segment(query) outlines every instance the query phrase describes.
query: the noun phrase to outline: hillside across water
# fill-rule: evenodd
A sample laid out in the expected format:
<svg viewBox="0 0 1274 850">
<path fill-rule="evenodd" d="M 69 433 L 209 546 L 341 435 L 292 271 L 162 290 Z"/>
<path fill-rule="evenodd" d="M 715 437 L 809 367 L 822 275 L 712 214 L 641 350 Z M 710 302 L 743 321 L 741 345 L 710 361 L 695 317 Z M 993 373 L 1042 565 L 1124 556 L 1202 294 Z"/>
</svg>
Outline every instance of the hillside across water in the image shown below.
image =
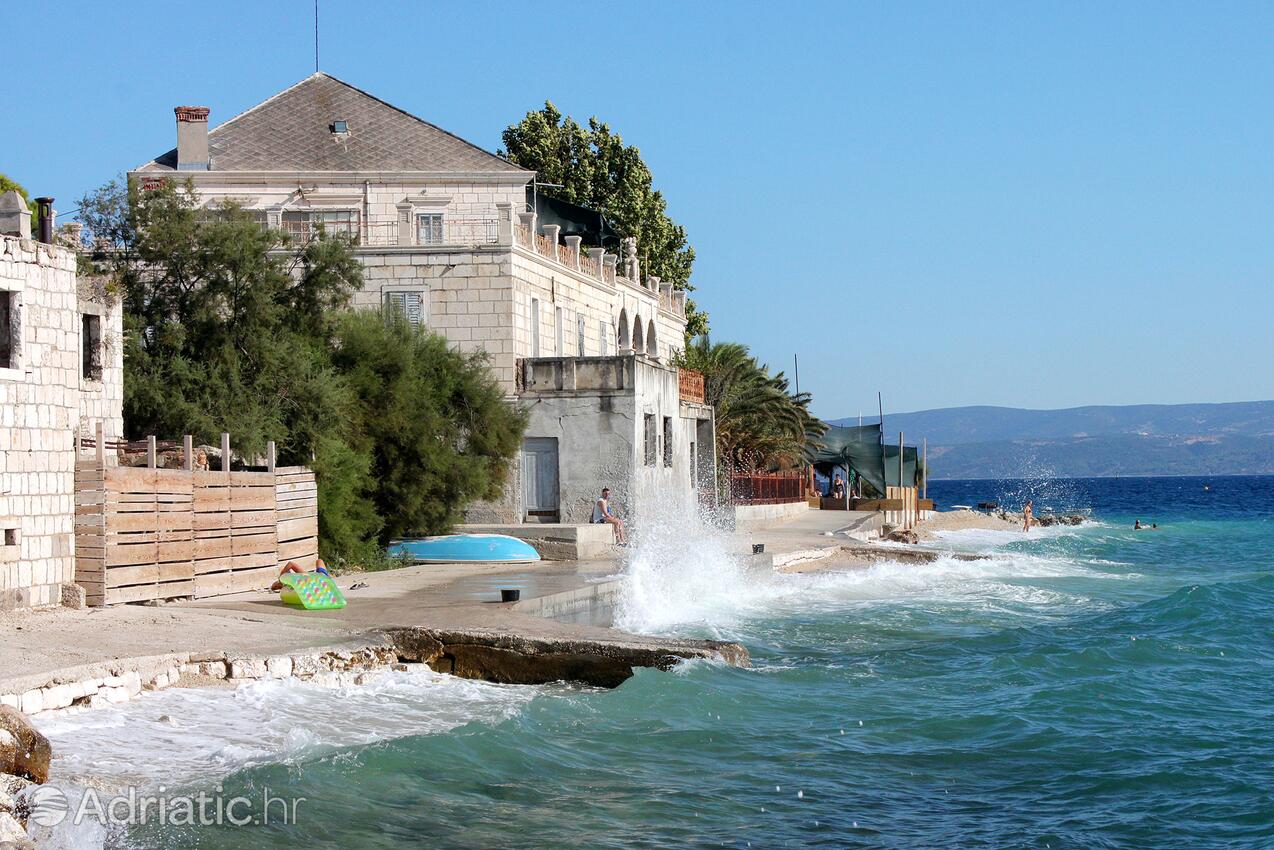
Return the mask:
<svg viewBox="0 0 1274 850">
<path fill-rule="evenodd" d="M 1220 404 L 1093 406 L 1056 410 L 1034 410 L 985 406 L 938 409 L 885 416 L 885 431 L 894 438 L 902 430 L 910 443 L 928 438 L 931 478 L 991 478 L 1045 475 L 1071 477 L 1130 475 L 1185 475 L 1274 474 L 1274 400 Z M 857 418 L 838 420 L 833 424 L 857 424 Z"/>
</svg>

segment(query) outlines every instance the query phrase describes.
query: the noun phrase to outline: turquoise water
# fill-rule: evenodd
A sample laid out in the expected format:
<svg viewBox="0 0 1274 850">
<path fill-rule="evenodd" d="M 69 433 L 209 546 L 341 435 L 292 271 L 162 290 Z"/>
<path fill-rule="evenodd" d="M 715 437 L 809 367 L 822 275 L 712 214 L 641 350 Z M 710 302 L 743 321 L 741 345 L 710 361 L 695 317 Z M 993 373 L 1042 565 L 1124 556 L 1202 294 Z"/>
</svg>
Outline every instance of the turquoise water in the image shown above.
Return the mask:
<svg viewBox="0 0 1274 850">
<path fill-rule="evenodd" d="M 996 555 L 987 561 L 881 566 L 850 574 L 773 577 L 743 587 L 711 540 L 680 551 L 667 541 L 635 556 L 627 622 L 667 633 L 739 639 L 753 652 L 751 670 L 695 662 L 670 673 L 641 671 L 617 690 L 503 687 L 424 674 L 394 674 L 377 687 L 339 691 L 273 682 L 234 692 L 169 692 L 119 709 L 60 720 L 50 725 L 63 779 L 103 772 L 150 784 L 304 796 L 295 826 L 136 828 L 95 837 L 99 846 L 160 847 L 530 848 L 747 847 L 1237 848 L 1274 846 L 1274 637 L 1273 478 L 1230 478 L 1142 479 L 1059 483 L 935 482 L 930 494 L 944 504 L 1034 497 L 1038 508 L 1091 508 L 1097 522 L 1074 529 L 950 534 L 947 545 Z M 1158 531 L 1132 532 L 1137 518 L 1161 525 Z M 130 755 L 150 746 L 144 766 Z"/>
</svg>

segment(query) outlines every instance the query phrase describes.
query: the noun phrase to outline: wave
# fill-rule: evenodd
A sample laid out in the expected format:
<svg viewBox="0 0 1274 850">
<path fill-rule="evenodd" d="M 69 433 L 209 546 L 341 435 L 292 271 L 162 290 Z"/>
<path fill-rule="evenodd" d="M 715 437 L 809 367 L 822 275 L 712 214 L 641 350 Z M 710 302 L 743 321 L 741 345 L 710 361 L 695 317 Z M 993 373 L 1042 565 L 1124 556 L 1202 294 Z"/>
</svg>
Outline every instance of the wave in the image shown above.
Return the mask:
<svg viewBox="0 0 1274 850">
<path fill-rule="evenodd" d="M 1094 606 L 1088 594 L 1055 586 L 1057 579 L 1076 577 L 1099 580 L 1108 575 L 1081 561 L 1049 553 L 997 552 L 1008 543 L 1022 542 L 1022 535 L 996 531 L 961 532 L 962 549 L 994 553 L 976 561 L 943 556 L 931 563 L 917 564 L 888 560 L 888 547 L 882 547 L 883 560 L 870 566 L 790 574 L 751 565 L 751 557 L 733 550 L 729 536 L 690 511 L 659 517 L 658 533 L 635 544 L 625 571 L 626 584 L 616 611 L 616 626 L 631 631 L 661 634 L 708 634 L 715 637 L 740 638 L 756 633 L 744 626 L 749 622 L 832 613 L 871 603 L 922 602 L 965 609 L 976 617 L 998 612 L 1028 612 L 1038 616 L 1052 616 Z M 1047 529 L 1051 539 L 1075 532 L 1069 528 Z"/>
<path fill-rule="evenodd" d="M 249 682 L 236 688 L 172 688 L 120 706 L 36 719 L 41 731 L 50 739 L 56 756 L 52 773 L 57 780 L 144 784 L 210 781 L 242 768 L 265 763 L 289 763 L 325 751 L 414 734 L 439 734 L 471 722 L 496 723 L 514 714 L 545 689 L 540 687 L 499 685 L 438 674 L 424 669 L 386 672 L 366 685 L 335 687 L 295 680 Z M 163 753 L 163 759 L 138 760 L 137 753 Z"/>
</svg>

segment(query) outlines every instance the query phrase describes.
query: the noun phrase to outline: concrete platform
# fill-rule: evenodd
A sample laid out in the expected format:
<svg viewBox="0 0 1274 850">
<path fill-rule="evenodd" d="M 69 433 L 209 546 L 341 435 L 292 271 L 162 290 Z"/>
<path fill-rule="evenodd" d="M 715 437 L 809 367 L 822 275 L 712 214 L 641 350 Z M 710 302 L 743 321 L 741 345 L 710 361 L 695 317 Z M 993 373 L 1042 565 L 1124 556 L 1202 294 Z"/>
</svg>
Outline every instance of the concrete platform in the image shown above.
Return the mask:
<svg viewBox="0 0 1274 850">
<path fill-rule="evenodd" d="M 518 538 L 528 542 L 545 560 L 560 561 L 588 561 L 615 556 L 614 533 L 608 524 L 524 523 L 503 525 L 487 524 L 472 524 L 458 526 L 456 530 L 461 533 L 501 534 Z"/>
</svg>

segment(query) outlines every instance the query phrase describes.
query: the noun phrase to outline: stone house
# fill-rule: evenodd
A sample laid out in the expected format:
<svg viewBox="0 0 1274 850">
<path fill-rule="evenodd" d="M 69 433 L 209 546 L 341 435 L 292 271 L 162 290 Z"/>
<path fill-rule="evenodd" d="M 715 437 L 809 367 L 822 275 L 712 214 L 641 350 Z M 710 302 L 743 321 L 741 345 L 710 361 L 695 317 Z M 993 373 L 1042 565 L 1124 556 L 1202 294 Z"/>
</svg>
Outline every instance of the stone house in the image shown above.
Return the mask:
<svg viewBox="0 0 1274 850">
<path fill-rule="evenodd" d="M 51 243 L 52 210 L 46 209 L 47 226 L 40 242 L 31 238 L 29 210 L 16 191 L 0 196 L 0 536 L 0 610 L 57 604 L 74 580 L 75 468 L 79 437 L 95 435 L 99 421 L 108 440 L 118 440 L 122 432 L 122 315 L 120 305 L 76 276 L 76 251 Z"/>
<path fill-rule="evenodd" d="M 528 405 L 530 420 L 521 459 L 503 498 L 471 507 L 470 520 L 491 523 L 586 522 L 601 486 L 609 485 L 622 512 L 637 520 L 656 504 L 686 503 L 715 490 L 714 415 L 669 363 L 684 341 L 685 294 L 640 271 L 635 241 L 628 243 L 623 259 L 600 248 L 584 248 L 578 235 L 562 237 L 559 225 L 539 225 L 526 199 L 534 174 L 329 75 L 318 72 L 209 131 L 209 107 L 175 107 L 177 147 L 128 173 L 141 187 L 166 178 L 189 179 L 207 207 L 233 200 L 256 215 L 261 224 L 305 240 L 320 228 L 349 236 L 365 269 L 365 283 L 355 305 L 396 309 L 467 351 L 483 350 L 508 395 Z"/>
</svg>

